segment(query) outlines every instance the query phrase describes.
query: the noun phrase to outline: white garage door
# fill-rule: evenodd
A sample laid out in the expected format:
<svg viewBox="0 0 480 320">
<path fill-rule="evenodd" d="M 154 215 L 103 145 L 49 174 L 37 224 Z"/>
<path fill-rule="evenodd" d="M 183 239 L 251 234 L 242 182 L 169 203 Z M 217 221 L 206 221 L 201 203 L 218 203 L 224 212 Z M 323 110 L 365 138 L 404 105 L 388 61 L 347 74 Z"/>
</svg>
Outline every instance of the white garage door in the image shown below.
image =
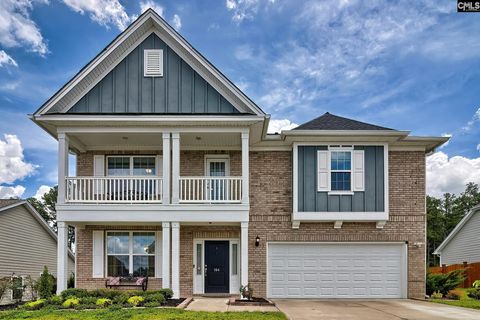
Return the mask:
<svg viewBox="0 0 480 320">
<path fill-rule="evenodd" d="M 267 295 L 271 298 L 406 298 L 406 244 L 355 244 L 339 243 L 335 244 L 279 243 L 268 243 L 268 254 Z"/>
</svg>

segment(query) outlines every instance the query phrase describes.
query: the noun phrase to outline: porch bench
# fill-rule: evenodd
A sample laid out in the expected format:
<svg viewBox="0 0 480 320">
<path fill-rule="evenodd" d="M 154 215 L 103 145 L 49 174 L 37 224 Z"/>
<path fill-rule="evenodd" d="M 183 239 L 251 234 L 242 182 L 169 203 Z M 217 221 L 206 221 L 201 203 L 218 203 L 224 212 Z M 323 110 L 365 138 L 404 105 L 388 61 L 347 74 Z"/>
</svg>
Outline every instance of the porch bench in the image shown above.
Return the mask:
<svg viewBox="0 0 480 320">
<path fill-rule="evenodd" d="M 148 277 L 108 277 L 106 281 L 105 282 L 105 287 L 110 289 L 120 287 L 137 287 L 142 289 L 142 291 L 146 291 L 147 289 L 148 281 Z"/>
</svg>

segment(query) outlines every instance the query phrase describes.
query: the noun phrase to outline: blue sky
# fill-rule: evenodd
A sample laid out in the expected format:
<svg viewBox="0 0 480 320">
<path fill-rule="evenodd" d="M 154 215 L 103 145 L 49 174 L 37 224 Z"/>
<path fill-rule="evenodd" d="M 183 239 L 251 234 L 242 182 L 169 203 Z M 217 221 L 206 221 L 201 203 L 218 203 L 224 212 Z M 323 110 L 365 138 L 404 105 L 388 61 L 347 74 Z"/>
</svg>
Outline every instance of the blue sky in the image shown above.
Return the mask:
<svg viewBox="0 0 480 320">
<path fill-rule="evenodd" d="M 275 119 L 271 129 L 288 128 L 329 111 L 333 113 L 397 129 L 411 130 L 414 135 L 452 135 L 451 141 L 427 160 L 428 192 L 437 195 L 447 191 L 459 193 L 467 181 L 480 182 L 480 40 L 480 15 L 456 13 L 456 1 L 333 1 L 243 0 L 199 1 L 49 0 L 2 0 L 0 4 L 0 151 L 0 196 L 33 196 L 41 186 L 53 186 L 56 182 L 56 141 L 26 118 L 101 50 L 147 7 L 153 7 L 195 47 Z"/>
</svg>

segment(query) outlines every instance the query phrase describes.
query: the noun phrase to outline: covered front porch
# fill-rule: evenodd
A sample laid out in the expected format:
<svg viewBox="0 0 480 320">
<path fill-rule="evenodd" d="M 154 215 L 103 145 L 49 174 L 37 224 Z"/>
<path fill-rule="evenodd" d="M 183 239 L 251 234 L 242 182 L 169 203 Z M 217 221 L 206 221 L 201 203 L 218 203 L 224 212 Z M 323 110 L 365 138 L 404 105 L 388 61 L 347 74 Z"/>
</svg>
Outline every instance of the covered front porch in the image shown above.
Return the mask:
<svg viewBox="0 0 480 320">
<path fill-rule="evenodd" d="M 225 294 L 239 294 L 240 285 L 248 285 L 248 222 L 222 223 L 167 222 L 142 224 L 108 223 L 80 224 L 72 221 L 67 224 L 75 225 L 77 242 L 76 253 L 76 288 L 99 289 L 105 287 L 105 280 L 110 277 L 140 276 L 148 278 L 148 289 L 172 288 L 175 298 L 186 297 L 196 294 L 220 293 Z M 66 275 L 64 255 L 58 254 L 58 269 L 57 290 L 60 294 L 66 287 Z M 67 222 L 59 222 L 59 253 L 66 247 Z M 255 239 L 250 239 L 252 244 Z"/>
</svg>

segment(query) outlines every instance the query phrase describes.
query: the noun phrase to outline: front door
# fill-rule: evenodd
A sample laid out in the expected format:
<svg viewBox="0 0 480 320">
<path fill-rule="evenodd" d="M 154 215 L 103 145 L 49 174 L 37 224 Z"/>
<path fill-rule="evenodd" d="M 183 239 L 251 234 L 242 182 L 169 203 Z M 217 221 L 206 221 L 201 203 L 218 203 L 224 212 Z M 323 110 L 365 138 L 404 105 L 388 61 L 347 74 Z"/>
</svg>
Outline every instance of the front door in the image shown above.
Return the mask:
<svg viewBox="0 0 480 320">
<path fill-rule="evenodd" d="M 205 241 L 205 293 L 229 293 L 229 241 Z"/>
</svg>

